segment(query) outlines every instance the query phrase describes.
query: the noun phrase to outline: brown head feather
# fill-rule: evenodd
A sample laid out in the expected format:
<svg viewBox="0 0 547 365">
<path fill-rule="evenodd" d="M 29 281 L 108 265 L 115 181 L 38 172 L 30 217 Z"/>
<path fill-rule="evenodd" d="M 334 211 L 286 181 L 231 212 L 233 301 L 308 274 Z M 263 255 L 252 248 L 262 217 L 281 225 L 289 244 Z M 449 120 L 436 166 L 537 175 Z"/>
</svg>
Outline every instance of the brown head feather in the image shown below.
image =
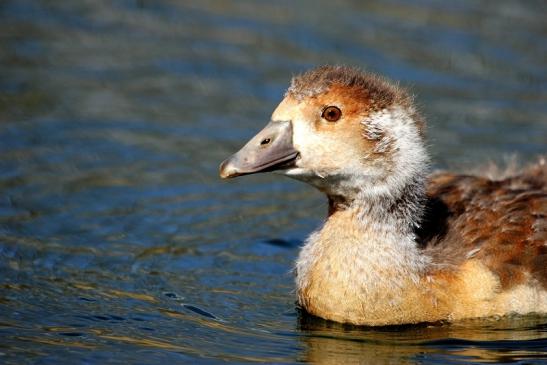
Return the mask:
<svg viewBox="0 0 547 365">
<path fill-rule="evenodd" d="M 394 105 L 398 105 L 410 111 L 412 117 L 415 121 L 421 133 L 424 133 L 425 127 L 425 120 L 415 108 L 413 98 L 406 90 L 385 78 L 375 74 L 367 72 L 355 67 L 324 65 L 308 71 L 292 78 L 291 83 L 284 96 L 291 96 L 300 101 L 307 97 L 314 97 L 328 90 L 331 86 L 335 85 L 345 87 L 359 92 L 353 93 L 355 97 L 365 98 L 370 105 L 371 111 L 378 111 Z"/>
</svg>

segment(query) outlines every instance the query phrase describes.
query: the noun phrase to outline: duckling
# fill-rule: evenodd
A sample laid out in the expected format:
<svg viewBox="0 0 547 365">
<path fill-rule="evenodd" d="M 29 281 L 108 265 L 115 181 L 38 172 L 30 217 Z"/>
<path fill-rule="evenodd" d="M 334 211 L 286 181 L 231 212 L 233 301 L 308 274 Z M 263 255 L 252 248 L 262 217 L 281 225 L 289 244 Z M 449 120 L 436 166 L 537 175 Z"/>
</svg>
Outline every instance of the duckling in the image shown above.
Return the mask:
<svg viewBox="0 0 547 365">
<path fill-rule="evenodd" d="M 371 326 L 410 324 L 424 322 L 453 321 L 468 318 L 547 312 L 547 163 L 542 159 L 517 175 L 496 180 L 483 177 L 442 172 L 429 174 L 429 158 L 425 144 L 425 123 L 408 93 L 379 76 L 342 66 L 323 66 L 294 77 L 283 99 L 272 114 L 271 121 L 239 151 L 220 165 L 221 178 L 271 171 L 308 183 L 323 192 L 328 198 L 328 216 L 322 227 L 308 237 L 299 254 L 295 267 L 297 303 L 310 314 L 337 322 Z"/>
</svg>

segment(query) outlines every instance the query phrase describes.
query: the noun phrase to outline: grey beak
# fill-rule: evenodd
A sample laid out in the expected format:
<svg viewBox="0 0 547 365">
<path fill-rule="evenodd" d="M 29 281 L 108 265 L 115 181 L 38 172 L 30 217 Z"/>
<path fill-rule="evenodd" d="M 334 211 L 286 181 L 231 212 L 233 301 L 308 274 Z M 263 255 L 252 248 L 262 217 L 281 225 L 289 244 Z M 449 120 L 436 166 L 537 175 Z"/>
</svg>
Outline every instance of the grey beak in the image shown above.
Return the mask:
<svg viewBox="0 0 547 365">
<path fill-rule="evenodd" d="M 292 141 L 292 123 L 289 121 L 271 121 L 239 151 L 220 164 L 220 178 L 230 178 L 248 174 L 277 170 L 289 167 L 293 164 L 298 155 L 298 151 L 294 149 Z"/>
</svg>

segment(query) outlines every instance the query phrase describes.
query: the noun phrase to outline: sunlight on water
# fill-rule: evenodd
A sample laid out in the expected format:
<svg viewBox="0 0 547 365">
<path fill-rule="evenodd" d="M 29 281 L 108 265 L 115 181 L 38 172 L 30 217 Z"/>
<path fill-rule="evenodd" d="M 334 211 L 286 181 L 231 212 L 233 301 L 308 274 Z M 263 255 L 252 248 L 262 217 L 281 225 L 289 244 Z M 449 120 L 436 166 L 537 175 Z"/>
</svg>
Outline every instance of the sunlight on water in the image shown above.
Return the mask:
<svg viewBox="0 0 547 365">
<path fill-rule="evenodd" d="M 429 139 L 436 166 L 466 169 L 479 162 L 498 161 L 515 152 L 525 161 L 547 151 L 547 92 L 545 11 L 542 2 L 482 1 L 439 2 L 433 1 L 302 1 L 298 2 L 228 1 L 85 1 L 3 0 L 0 9 L 0 364 L 112 363 L 206 363 L 222 361 L 284 363 L 470 363 L 477 362 L 538 363 L 547 357 L 547 330 L 545 318 L 535 316 L 468 321 L 450 325 L 371 329 L 344 326 L 304 316 L 296 310 L 291 269 L 301 242 L 322 220 L 327 207 L 321 196 L 307 186 L 276 176 L 248 177 L 245 182 L 220 182 L 217 165 L 265 124 L 293 74 L 323 63 L 345 63 L 381 73 L 411 88 L 429 123 Z"/>
</svg>

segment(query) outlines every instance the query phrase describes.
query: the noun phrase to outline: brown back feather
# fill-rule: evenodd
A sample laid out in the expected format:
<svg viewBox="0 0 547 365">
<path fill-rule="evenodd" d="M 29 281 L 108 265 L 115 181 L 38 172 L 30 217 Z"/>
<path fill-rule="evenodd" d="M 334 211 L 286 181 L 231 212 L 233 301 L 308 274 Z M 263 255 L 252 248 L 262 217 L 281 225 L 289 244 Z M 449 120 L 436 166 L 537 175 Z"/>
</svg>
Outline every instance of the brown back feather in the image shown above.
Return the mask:
<svg viewBox="0 0 547 365">
<path fill-rule="evenodd" d="M 428 200 L 426 214 L 422 226 L 418 232 L 419 241 L 425 251 L 433 257 L 434 263 L 450 267 L 459 265 L 471 257 L 480 260 L 499 277 L 503 289 L 525 283 L 531 278 L 536 280 L 547 290 L 547 166 L 543 160 L 518 174 L 498 181 L 482 177 L 439 173 L 432 176 L 428 186 Z"/>
</svg>

